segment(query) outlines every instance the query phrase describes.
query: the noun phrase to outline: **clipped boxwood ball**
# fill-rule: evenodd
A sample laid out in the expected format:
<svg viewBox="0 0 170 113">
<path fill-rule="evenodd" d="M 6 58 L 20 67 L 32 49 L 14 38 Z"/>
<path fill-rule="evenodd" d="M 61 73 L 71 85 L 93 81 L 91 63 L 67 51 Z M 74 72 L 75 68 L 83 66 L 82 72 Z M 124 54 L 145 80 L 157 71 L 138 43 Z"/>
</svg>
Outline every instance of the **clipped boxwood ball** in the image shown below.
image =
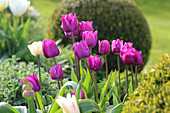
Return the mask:
<svg viewBox="0 0 170 113">
<path fill-rule="evenodd" d="M 122 113 L 168 113 L 170 109 L 170 86 L 170 54 L 165 54 L 159 59 L 158 64 L 157 64 L 150 70 L 152 71 L 144 72 L 143 71 L 143 76 L 141 81 L 138 86 L 137 89 L 136 88 L 133 94 L 128 97 L 128 101 L 126 101 L 123 108 Z"/>
<path fill-rule="evenodd" d="M 98 39 L 101 40 L 108 40 L 111 45 L 112 40 L 115 40 L 119 38 L 120 39 L 125 41 L 123 42 L 133 42 L 133 48 L 134 46 L 137 50 L 142 51 L 143 58 L 143 62 L 142 66 L 139 67 L 138 70 L 141 71 L 148 60 L 150 50 L 151 46 L 151 36 L 148 25 L 145 18 L 144 17 L 141 12 L 133 2 L 125 0 L 62 0 L 60 4 L 58 5 L 51 18 L 50 23 L 48 27 L 48 34 L 50 38 L 55 38 L 56 40 L 60 38 L 62 38 L 62 44 L 66 45 L 73 42 L 71 41 L 73 40 L 66 38 L 63 31 L 61 28 L 61 15 L 63 14 L 76 13 L 77 17 L 79 21 L 93 21 L 93 24 L 94 30 L 98 30 Z M 112 53 L 111 52 L 108 56 L 109 71 L 112 69 L 117 68 L 117 61 L 116 56 Z M 99 54 L 98 49 L 98 43 L 97 46 L 92 50 L 97 54 Z M 121 70 L 122 72 L 125 68 L 125 67 L 121 60 Z M 79 41 L 83 39 L 81 37 L 77 37 L 76 41 Z"/>
</svg>

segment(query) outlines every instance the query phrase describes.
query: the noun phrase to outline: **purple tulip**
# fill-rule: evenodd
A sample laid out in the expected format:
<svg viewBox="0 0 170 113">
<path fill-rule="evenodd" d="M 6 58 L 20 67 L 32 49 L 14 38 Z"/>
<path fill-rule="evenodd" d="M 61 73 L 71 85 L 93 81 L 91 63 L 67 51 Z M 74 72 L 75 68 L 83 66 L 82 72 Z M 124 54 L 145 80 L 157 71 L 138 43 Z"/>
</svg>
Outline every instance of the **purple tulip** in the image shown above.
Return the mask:
<svg viewBox="0 0 170 113">
<path fill-rule="evenodd" d="M 115 40 L 112 41 L 112 51 L 115 55 L 116 54 L 120 53 L 120 51 L 123 46 L 123 40 L 120 41 L 118 38 L 117 41 Z"/>
<path fill-rule="evenodd" d="M 64 31 L 65 32 L 67 33 L 75 31 L 78 29 L 78 21 L 75 13 L 73 17 L 73 15 L 71 12 L 70 14 L 62 15 L 61 14 L 62 19 L 62 23 L 61 27 Z"/>
<path fill-rule="evenodd" d="M 135 54 L 134 58 L 135 60 L 134 64 L 132 64 L 138 66 L 142 65 L 143 59 L 142 52 L 140 51 L 141 52 L 136 51 Z"/>
<path fill-rule="evenodd" d="M 42 46 L 43 44 L 43 53 L 46 58 L 51 58 L 59 55 L 60 53 L 58 48 L 55 42 L 51 39 L 52 40 L 44 40 Z"/>
<path fill-rule="evenodd" d="M 85 94 L 83 90 L 81 89 L 80 91 L 81 95 L 81 99 L 85 99 Z M 76 90 L 70 93 L 73 95 L 77 94 L 76 93 Z"/>
<path fill-rule="evenodd" d="M 79 29 L 78 29 L 73 32 L 74 36 L 74 37 L 78 37 L 80 34 Z M 71 38 L 72 36 L 73 38 L 72 33 L 68 33 L 64 32 L 66 37 Z"/>
<path fill-rule="evenodd" d="M 97 35 L 98 31 L 95 31 L 93 34 L 93 31 L 86 31 L 84 32 L 83 33 L 83 40 L 86 41 L 86 42 L 89 48 L 90 47 L 95 47 L 97 43 L 98 38 Z"/>
<path fill-rule="evenodd" d="M 103 55 L 106 55 L 110 53 L 110 44 L 108 40 L 103 40 L 100 42 L 99 40 L 99 53 Z"/>
<path fill-rule="evenodd" d="M 35 92 L 40 90 L 41 86 L 39 80 L 38 81 L 37 77 L 35 73 L 32 75 L 30 75 L 25 78 L 29 81 L 27 82 L 30 82 L 33 86 L 32 90 L 36 91 Z M 23 78 L 21 81 L 22 85 L 23 83 Z"/>
<path fill-rule="evenodd" d="M 64 74 L 62 68 L 62 66 L 60 65 L 56 65 L 53 67 L 51 67 L 49 72 L 51 76 L 52 79 L 54 80 L 58 79 L 63 78 Z"/>
<path fill-rule="evenodd" d="M 83 58 L 87 58 L 86 57 L 90 56 L 90 51 L 88 46 L 86 42 L 82 41 L 78 42 L 77 42 L 73 44 L 75 56 L 76 55 L 79 61 L 80 60 Z"/>
<path fill-rule="evenodd" d="M 90 57 L 86 60 L 89 62 L 87 62 L 90 69 L 96 71 L 100 70 L 102 66 L 102 63 L 104 59 L 103 57 L 101 61 L 100 62 L 100 58 L 97 54 L 96 56 L 97 57 L 95 57 L 91 55 L 92 56 L 88 56 Z"/>
<path fill-rule="evenodd" d="M 87 21 L 86 22 L 84 21 L 80 22 L 79 21 L 80 31 L 80 36 L 82 36 L 84 31 L 93 31 L 94 30 L 92 25 L 93 23 L 93 21 L 89 21 L 91 22 Z"/>
<path fill-rule="evenodd" d="M 129 65 L 141 65 L 143 61 L 142 59 L 143 59 L 141 51 L 139 52 L 134 48 L 130 49 L 127 49 L 127 51 L 122 53 L 121 54 L 121 58 L 124 64 Z"/>
</svg>

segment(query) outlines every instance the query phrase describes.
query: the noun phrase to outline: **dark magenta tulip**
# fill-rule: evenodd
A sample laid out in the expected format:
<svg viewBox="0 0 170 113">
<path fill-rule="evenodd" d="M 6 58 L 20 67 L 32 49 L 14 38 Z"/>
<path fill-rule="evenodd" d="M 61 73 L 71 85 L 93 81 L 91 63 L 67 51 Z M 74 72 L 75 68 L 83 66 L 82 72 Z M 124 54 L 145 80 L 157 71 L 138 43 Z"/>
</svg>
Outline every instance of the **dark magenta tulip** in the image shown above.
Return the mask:
<svg viewBox="0 0 170 113">
<path fill-rule="evenodd" d="M 65 31 L 63 32 L 69 33 L 77 30 L 78 28 L 78 21 L 75 13 L 73 17 L 73 15 L 71 12 L 70 14 L 62 15 L 61 14 L 62 22 L 61 28 Z"/>
<path fill-rule="evenodd" d="M 86 42 L 89 48 L 90 47 L 95 47 L 97 43 L 98 38 L 97 35 L 98 31 L 95 31 L 93 34 L 93 31 L 86 31 L 84 32 L 83 33 L 83 37 L 82 37 L 85 42 L 86 40 Z"/>
<path fill-rule="evenodd" d="M 100 42 L 99 40 L 99 53 L 103 55 L 106 55 L 110 53 L 110 44 L 108 40 L 103 40 Z"/>
<path fill-rule="evenodd" d="M 26 77 L 27 81 L 31 83 L 33 86 L 32 90 L 36 91 L 35 92 L 40 90 L 41 86 L 39 80 L 38 81 L 37 77 L 35 73 L 32 75 L 30 75 Z M 23 83 L 23 78 L 21 81 L 22 85 Z"/>
<path fill-rule="evenodd" d="M 84 22 L 86 21 L 81 21 L 80 23 L 79 21 L 80 31 L 80 36 L 84 35 L 83 34 L 83 32 L 88 31 L 93 31 L 94 30 L 92 25 L 93 23 L 93 21 L 88 21 Z"/>
<path fill-rule="evenodd" d="M 101 60 L 100 62 L 100 58 L 97 54 L 96 56 L 97 57 L 95 57 L 91 55 L 91 56 L 88 57 L 87 62 L 90 69 L 96 71 L 100 70 L 102 66 L 102 63 L 104 59 L 103 57 Z"/>
<path fill-rule="evenodd" d="M 81 99 L 85 99 L 85 94 L 83 90 L 81 89 L 80 91 L 81 95 Z M 76 93 L 76 90 L 70 93 L 73 95 L 77 94 Z"/>
<path fill-rule="evenodd" d="M 121 49 L 123 46 L 123 40 L 120 41 L 118 38 L 117 40 L 113 40 L 112 43 L 112 52 L 115 54 L 119 54 Z"/>
<path fill-rule="evenodd" d="M 90 51 L 88 46 L 86 42 L 82 41 L 78 42 L 77 42 L 73 44 L 75 56 L 76 55 L 79 61 L 80 60 L 83 58 L 87 58 L 86 57 L 90 56 Z"/>
<path fill-rule="evenodd" d="M 58 48 L 55 42 L 51 39 L 52 40 L 44 40 L 42 46 L 43 44 L 43 53 L 46 58 L 52 58 L 59 55 L 60 53 Z"/>
<path fill-rule="evenodd" d="M 143 59 L 141 51 L 139 52 L 134 48 L 130 49 L 126 49 L 128 50 L 121 53 L 121 58 L 124 64 L 129 65 L 141 65 L 143 61 Z"/>
<path fill-rule="evenodd" d="M 51 76 L 52 79 L 54 80 L 58 79 L 63 78 L 64 74 L 63 69 L 62 71 L 62 66 L 60 65 L 56 65 L 53 67 L 51 67 L 49 72 Z"/>
</svg>

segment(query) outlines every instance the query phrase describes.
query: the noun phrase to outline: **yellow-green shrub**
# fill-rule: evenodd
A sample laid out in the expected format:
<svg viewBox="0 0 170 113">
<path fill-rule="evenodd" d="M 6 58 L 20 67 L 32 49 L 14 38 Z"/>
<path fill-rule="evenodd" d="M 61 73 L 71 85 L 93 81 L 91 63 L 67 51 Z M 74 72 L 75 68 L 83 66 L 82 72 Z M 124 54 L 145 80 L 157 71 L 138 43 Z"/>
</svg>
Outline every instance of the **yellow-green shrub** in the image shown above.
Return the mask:
<svg viewBox="0 0 170 113">
<path fill-rule="evenodd" d="M 133 112 L 138 113 L 152 113 L 150 112 L 159 113 L 168 113 L 170 110 L 170 54 L 165 54 L 159 60 L 158 64 L 155 65 L 151 70 L 152 71 L 144 72 L 143 73 L 143 77 L 138 87 L 134 92 L 128 99 L 129 99 L 125 104 L 125 105 L 123 108 L 123 113 L 129 113 Z"/>
</svg>

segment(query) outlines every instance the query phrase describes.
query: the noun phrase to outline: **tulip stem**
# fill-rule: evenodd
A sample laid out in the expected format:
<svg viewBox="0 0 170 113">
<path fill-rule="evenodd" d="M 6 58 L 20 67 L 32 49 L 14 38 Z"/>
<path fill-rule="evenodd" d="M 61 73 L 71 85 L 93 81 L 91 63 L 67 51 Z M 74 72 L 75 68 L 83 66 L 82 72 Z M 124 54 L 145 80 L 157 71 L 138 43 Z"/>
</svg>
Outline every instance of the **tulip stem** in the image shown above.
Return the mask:
<svg viewBox="0 0 170 113">
<path fill-rule="evenodd" d="M 79 77 L 78 75 L 79 71 L 78 73 L 78 68 L 77 64 L 78 60 L 75 54 L 75 61 L 76 73 L 78 79 Z M 71 32 L 72 36 L 72 40 L 73 44 L 75 43 L 75 39 L 74 34 L 75 33 Z M 78 80 L 79 82 L 79 79 Z"/>
<path fill-rule="evenodd" d="M 94 95 L 96 103 L 99 103 L 98 96 L 97 83 L 96 74 L 95 76 L 95 71 L 93 71 L 94 81 L 95 88 L 94 89 Z"/>
<path fill-rule="evenodd" d="M 53 56 L 53 60 L 55 64 L 56 66 L 57 64 L 57 63 L 54 57 Z"/>
<path fill-rule="evenodd" d="M 107 59 L 107 55 L 105 55 L 105 59 L 106 71 L 106 81 L 108 78 L 108 66 Z"/>
<path fill-rule="evenodd" d="M 137 66 L 135 66 L 135 88 L 137 88 Z"/>
<path fill-rule="evenodd" d="M 132 89 L 134 92 L 134 88 L 133 75 L 133 68 L 131 64 L 131 75 L 132 85 Z"/>
<path fill-rule="evenodd" d="M 78 59 L 78 80 L 79 82 L 81 78 L 80 69 L 80 61 Z"/>
<path fill-rule="evenodd" d="M 38 63 L 39 75 L 40 86 L 42 87 L 41 84 L 41 76 L 40 63 L 40 56 L 38 54 Z M 42 90 L 40 89 L 41 97 L 42 95 Z"/>
<path fill-rule="evenodd" d="M 40 106 L 37 96 L 36 91 L 35 93 L 35 99 L 38 106 L 37 105 L 38 109 L 41 109 Z"/>
<path fill-rule="evenodd" d="M 61 86 L 63 86 L 63 83 L 62 78 L 60 78 Z"/>
<path fill-rule="evenodd" d="M 61 88 L 60 87 L 60 83 L 58 79 L 58 83 L 59 91 Z"/>
<path fill-rule="evenodd" d="M 36 110 L 34 102 L 32 98 L 33 97 L 29 98 L 28 99 L 28 105 L 29 113 L 36 113 Z"/>
<path fill-rule="evenodd" d="M 93 78 L 90 68 L 87 63 L 87 61 L 85 61 L 86 64 L 89 71 L 91 77 L 92 83 L 93 85 Z"/>
<path fill-rule="evenodd" d="M 90 55 L 92 55 L 92 47 L 90 47 Z"/>
<path fill-rule="evenodd" d="M 117 55 L 117 59 L 118 67 L 118 72 L 119 76 L 118 74 L 119 78 L 119 98 L 121 98 L 120 93 L 121 95 L 121 91 L 120 78 L 120 64 L 119 59 L 119 55 Z"/>
<path fill-rule="evenodd" d="M 128 96 L 128 66 L 126 64 L 126 88 L 127 98 Z"/>
</svg>

